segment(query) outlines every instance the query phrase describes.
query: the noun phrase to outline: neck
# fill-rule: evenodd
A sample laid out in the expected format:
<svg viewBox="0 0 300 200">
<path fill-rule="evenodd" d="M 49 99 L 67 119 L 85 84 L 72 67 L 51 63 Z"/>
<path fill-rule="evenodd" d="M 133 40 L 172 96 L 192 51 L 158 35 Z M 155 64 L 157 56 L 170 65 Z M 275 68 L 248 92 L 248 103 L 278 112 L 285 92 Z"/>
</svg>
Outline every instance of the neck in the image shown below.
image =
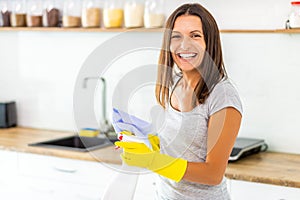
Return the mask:
<svg viewBox="0 0 300 200">
<path fill-rule="evenodd" d="M 183 79 L 186 84 L 190 87 L 194 89 L 195 89 L 196 86 L 201 78 L 201 76 L 198 70 L 196 69 L 194 69 L 194 70 L 182 72 L 183 74 Z"/>
</svg>

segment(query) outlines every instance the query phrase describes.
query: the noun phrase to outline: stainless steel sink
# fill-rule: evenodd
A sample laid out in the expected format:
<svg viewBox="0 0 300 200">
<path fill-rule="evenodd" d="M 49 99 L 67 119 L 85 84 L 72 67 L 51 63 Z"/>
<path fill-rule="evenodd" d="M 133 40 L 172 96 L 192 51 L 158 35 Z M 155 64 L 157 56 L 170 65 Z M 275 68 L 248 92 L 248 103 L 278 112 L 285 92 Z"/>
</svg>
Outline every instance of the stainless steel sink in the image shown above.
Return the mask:
<svg viewBox="0 0 300 200">
<path fill-rule="evenodd" d="M 97 137 L 88 137 L 78 136 L 74 135 L 74 136 L 65 137 L 41 142 L 29 144 L 29 146 L 35 146 L 52 148 L 59 149 L 69 150 L 87 152 L 85 151 L 90 151 L 112 145 L 114 141 L 112 141 L 105 137 L 101 138 Z"/>
</svg>

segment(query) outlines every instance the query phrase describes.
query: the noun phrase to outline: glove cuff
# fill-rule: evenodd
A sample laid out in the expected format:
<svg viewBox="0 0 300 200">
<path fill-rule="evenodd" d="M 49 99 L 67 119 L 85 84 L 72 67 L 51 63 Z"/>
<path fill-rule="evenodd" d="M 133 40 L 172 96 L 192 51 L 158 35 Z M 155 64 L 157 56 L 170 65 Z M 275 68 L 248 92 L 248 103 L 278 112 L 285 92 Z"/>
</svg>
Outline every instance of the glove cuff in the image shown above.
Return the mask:
<svg viewBox="0 0 300 200">
<path fill-rule="evenodd" d="M 175 180 L 173 181 L 179 182 L 183 177 L 185 173 L 187 166 L 187 161 L 183 159 L 179 158 L 175 158 L 167 155 L 156 152 L 151 165 L 147 168 L 152 171 L 153 171 L 158 174 L 170 179 Z"/>
</svg>

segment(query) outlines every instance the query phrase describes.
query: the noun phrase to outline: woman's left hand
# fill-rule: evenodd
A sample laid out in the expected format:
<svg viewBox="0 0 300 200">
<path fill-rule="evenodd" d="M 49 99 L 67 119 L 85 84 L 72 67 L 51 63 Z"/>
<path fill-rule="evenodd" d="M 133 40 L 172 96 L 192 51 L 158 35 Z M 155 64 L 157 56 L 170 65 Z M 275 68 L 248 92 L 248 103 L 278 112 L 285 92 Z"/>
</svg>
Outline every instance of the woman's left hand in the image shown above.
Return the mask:
<svg viewBox="0 0 300 200">
<path fill-rule="evenodd" d="M 154 154 L 154 151 L 150 150 L 144 143 L 130 142 L 115 142 L 115 146 L 116 145 L 123 148 L 124 152 L 121 155 L 122 160 L 128 165 L 131 166 L 135 166 L 144 168 L 148 168 L 148 167 L 151 163 L 153 159 Z"/>
</svg>

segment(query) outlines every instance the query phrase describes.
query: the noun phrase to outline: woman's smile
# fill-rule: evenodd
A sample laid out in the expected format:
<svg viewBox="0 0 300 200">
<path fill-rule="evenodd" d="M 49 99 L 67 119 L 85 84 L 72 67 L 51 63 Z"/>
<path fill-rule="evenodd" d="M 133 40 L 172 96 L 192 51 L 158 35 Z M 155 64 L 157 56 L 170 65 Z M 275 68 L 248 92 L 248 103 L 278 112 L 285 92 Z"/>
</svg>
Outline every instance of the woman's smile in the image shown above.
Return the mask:
<svg viewBox="0 0 300 200">
<path fill-rule="evenodd" d="M 189 52 L 185 53 L 177 53 L 177 57 L 178 56 L 183 59 L 188 60 L 195 58 L 197 55 L 197 53 L 192 53 Z"/>
</svg>

